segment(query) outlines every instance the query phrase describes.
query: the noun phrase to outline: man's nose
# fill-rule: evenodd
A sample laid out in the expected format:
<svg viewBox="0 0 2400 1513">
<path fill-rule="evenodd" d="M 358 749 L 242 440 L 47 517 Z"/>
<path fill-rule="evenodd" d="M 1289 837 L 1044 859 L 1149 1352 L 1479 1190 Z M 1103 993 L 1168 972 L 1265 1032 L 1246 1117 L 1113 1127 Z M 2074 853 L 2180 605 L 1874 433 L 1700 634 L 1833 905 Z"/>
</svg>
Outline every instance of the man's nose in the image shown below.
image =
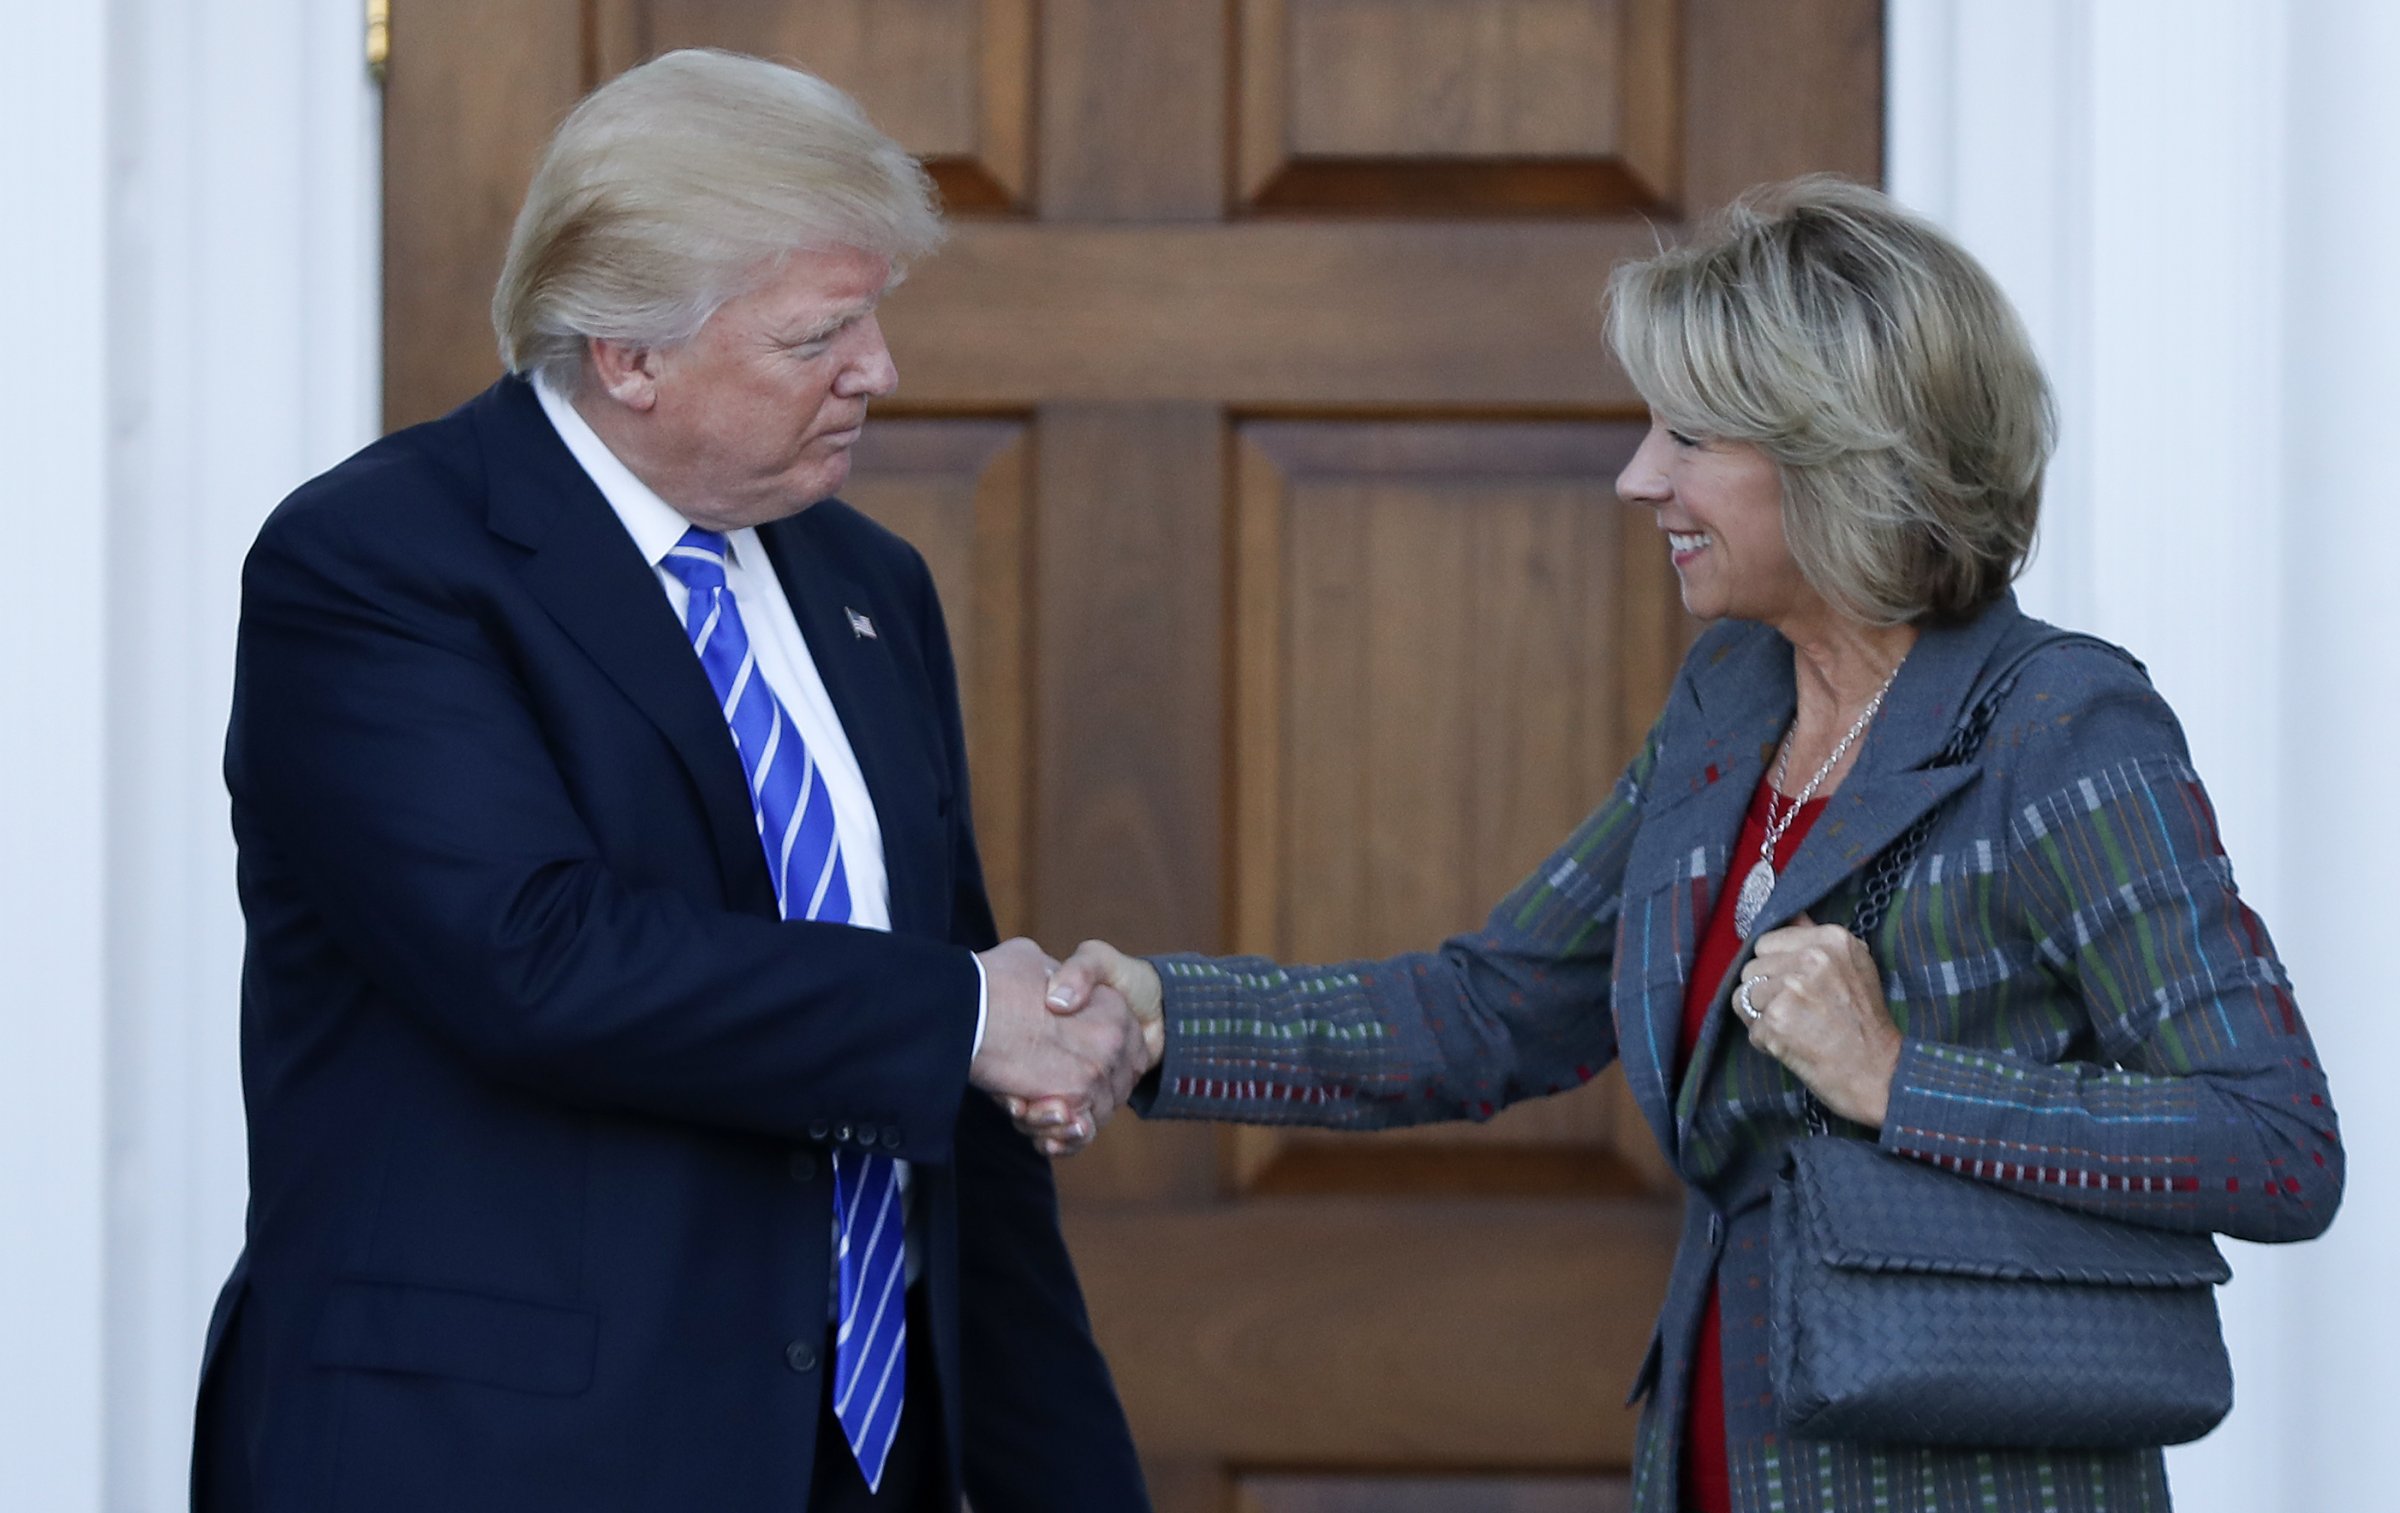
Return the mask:
<svg viewBox="0 0 2400 1513">
<path fill-rule="evenodd" d="M 846 397 L 876 398 L 894 392 L 898 381 L 897 369 L 876 317 L 870 315 L 853 327 L 858 344 L 842 373 L 837 389 Z"/>
</svg>

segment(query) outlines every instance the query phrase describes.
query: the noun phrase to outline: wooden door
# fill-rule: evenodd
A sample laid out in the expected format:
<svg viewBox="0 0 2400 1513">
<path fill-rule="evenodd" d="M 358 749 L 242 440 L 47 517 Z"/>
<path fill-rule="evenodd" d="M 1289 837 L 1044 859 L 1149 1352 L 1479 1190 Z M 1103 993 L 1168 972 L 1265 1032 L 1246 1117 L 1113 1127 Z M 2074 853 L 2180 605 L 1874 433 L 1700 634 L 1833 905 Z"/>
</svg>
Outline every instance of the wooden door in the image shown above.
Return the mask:
<svg viewBox="0 0 2400 1513">
<path fill-rule="evenodd" d="M 582 89 L 661 49 L 704 43 L 794 59 L 844 85 L 932 167 L 955 217 L 955 238 L 886 308 L 903 387 L 867 431 L 850 497 L 918 542 L 941 584 L 965 673 L 981 835 L 1003 926 L 1063 949 L 1082 936 L 1313 959 L 1398 951 L 1470 925 L 1599 798 L 1656 710 L 1685 634 L 1654 528 L 1613 501 L 1609 480 L 1640 434 L 1639 401 L 1602 351 L 1594 299 L 1611 264 L 1752 183 L 1813 169 L 1878 174 L 1882 24 L 1877 0 L 853 0 L 403 0 L 395 9 L 387 117 L 387 414 L 395 425 L 436 413 L 487 383 L 495 365 L 484 308 L 521 188 L 543 136 Z M 1123 1123 L 1062 1170 L 1072 1244 L 1164 1509 L 1175 1513 L 1607 1509 L 1622 1504 L 1633 1417 L 1620 1406 L 1662 1288 L 1675 1226 L 1674 1186 L 1614 1076 L 1482 1125 L 1365 1138 Z"/>
</svg>

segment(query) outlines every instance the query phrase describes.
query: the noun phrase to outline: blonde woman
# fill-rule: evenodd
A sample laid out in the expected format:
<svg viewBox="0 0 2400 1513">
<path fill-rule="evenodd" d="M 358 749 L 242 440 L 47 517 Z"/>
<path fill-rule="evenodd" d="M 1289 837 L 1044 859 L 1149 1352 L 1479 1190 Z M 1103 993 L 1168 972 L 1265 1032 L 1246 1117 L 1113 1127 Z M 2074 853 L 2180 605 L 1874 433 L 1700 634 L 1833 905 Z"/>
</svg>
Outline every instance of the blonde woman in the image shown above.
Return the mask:
<svg viewBox="0 0 2400 1513">
<path fill-rule="evenodd" d="M 2105 1510 L 2167 1505 L 2159 1451 L 1917 1447 L 1800 1441 L 1780 1431 L 1763 1310 L 1769 1185 L 1816 1104 L 1883 1149 L 2055 1202 L 2156 1227 L 2290 1241 L 2321 1233 L 2340 1200 L 2344 1165 L 2326 1084 L 2265 928 L 2241 900 L 2175 717 L 2130 657 L 2026 617 L 2008 589 L 2030 550 L 2052 430 L 2050 395 L 2018 321 L 1986 273 L 1944 234 L 1863 186 L 1810 178 L 1745 199 L 1685 246 L 1619 269 L 1610 286 L 1610 339 L 1654 417 L 1616 489 L 1665 536 L 1687 608 L 1710 621 L 1635 760 L 1590 818 L 1473 932 L 1418 956 L 1289 974 L 1252 959 L 1133 958 L 1087 943 L 1056 978 L 1053 1005 L 1072 1010 L 1094 982 L 1117 986 L 1151 1024 L 1157 1074 L 1135 1101 L 1148 1116 L 1366 1128 L 1465 1117 L 1573 1084 L 1615 1060 L 1687 1188 L 1687 1219 L 1647 1365 L 1633 1502 L 1639 1510 Z M 1871 940 L 1845 930 L 1869 867 L 1921 819 L 1930 827 Z M 1088 1139 L 1094 1119 L 1057 1100 L 1018 1109 L 1054 1152 Z M 1991 719 L 1962 762 L 1936 762 L 1980 702 Z M 1280 1035 L 1303 1019 L 1373 1034 Z"/>
</svg>

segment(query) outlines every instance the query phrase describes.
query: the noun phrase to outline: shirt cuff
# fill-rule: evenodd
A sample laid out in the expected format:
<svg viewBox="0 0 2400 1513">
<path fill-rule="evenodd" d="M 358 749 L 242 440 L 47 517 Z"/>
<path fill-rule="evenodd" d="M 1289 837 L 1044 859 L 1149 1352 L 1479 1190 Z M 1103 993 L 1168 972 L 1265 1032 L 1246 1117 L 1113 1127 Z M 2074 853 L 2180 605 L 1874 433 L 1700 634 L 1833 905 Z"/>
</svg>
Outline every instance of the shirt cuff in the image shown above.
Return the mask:
<svg viewBox="0 0 2400 1513">
<path fill-rule="evenodd" d="M 976 1027 L 970 1059 L 979 1054 L 983 1043 L 988 1013 L 988 974 L 978 954 L 970 952 L 978 974 L 978 1001 Z"/>
</svg>

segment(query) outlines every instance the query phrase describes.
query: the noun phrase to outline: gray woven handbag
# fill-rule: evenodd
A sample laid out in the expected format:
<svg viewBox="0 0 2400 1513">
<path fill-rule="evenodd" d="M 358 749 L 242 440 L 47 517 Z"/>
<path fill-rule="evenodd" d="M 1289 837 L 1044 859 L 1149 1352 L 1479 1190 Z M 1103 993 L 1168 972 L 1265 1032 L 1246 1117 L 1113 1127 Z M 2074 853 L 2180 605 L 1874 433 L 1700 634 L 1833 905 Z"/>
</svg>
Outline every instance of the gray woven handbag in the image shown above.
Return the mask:
<svg viewBox="0 0 2400 1513">
<path fill-rule="evenodd" d="M 1771 1196 L 1770 1376 L 1785 1431 L 1800 1438 L 1941 1446 L 2131 1448 L 2186 1442 L 2208 1432 L 2231 1408 L 2232 1382 L 2212 1289 L 2231 1275 L 2211 1237 L 2139 1227 L 2061 1207 L 1835 1136 L 1812 1097 L 1813 1137 L 1793 1142 Z M 1851 930 L 1868 939 L 1932 827 L 1925 816 L 1870 871 Z M 1961 724 L 1937 761 L 1959 763 L 1978 747 L 2018 670 L 2037 645 L 2009 666 Z"/>
<path fill-rule="evenodd" d="M 2208 1432 L 2231 1408 L 2232 1381 L 2212 1288 L 2231 1272 L 2209 1237 L 2154 1230 L 2081 1214 L 1841 1138 L 1812 1138 L 1795 1143 L 1772 1200 L 1771 1377 L 1786 1432 L 1813 1439 L 1983 1447 L 2133 1447 L 2185 1442 Z"/>
</svg>

